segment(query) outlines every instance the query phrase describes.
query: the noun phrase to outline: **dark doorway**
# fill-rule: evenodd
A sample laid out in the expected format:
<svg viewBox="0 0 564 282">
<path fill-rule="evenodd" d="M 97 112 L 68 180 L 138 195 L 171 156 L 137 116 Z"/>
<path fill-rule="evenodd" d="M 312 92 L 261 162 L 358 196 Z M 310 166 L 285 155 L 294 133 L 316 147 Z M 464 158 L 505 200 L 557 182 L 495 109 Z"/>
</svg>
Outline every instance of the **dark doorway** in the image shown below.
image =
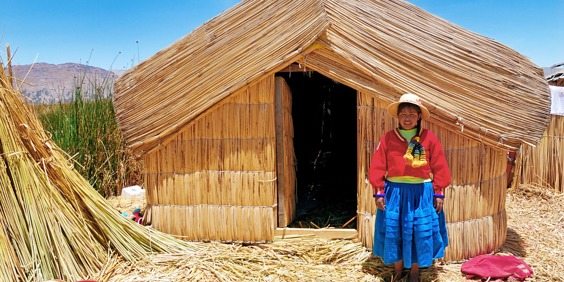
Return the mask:
<svg viewBox="0 0 564 282">
<path fill-rule="evenodd" d="M 292 114 L 294 129 L 294 146 L 296 161 L 297 194 L 296 219 L 288 227 L 313 228 L 333 227 L 338 228 L 356 228 L 357 191 L 357 111 L 356 90 L 332 80 L 316 72 L 281 72 L 276 75 L 284 78 L 292 91 Z"/>
</svg>

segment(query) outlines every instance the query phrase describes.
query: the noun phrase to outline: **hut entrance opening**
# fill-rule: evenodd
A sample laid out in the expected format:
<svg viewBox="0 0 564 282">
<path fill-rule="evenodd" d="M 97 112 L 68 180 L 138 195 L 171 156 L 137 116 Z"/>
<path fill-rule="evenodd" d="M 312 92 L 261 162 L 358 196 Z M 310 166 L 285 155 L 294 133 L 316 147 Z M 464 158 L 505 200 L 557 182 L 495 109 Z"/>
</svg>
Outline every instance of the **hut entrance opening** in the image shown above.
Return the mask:
<svg viewBox="0 0 564 282">
<path fill-rule="evenodd" d="M 332 80 L 316 72 L 280 72 L 276 76 L 283 77 L 289 87 L 291 99 L 291 116 L 293 127 L 293 140 L 295 175 L 295 197 L 294 216 L 287 226 L 297 228 L 322 228 L 327 227 L 356 229 L 357 193 L 357 113 L 356 90 Z"/>
</svg>

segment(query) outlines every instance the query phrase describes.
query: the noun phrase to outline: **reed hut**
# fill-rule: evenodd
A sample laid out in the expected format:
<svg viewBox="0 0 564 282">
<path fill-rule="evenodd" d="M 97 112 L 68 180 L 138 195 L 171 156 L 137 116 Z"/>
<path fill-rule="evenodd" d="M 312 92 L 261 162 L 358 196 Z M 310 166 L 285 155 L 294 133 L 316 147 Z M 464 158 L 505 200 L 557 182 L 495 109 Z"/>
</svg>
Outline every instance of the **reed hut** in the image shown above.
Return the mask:
<svg viewBox="0 0 564 282">
<path fill-rule="evenodd" d="M 115 84 L 115 100 L 116 116 L 128 145 L 141 155 L 144 168 L 144 185 L 147 190 L 148 215 L 154 228 L 192 240 L 216 240 L 230 242 L 269 242 L 277 235 L 287 235 L 296 232 L 315 233 L 321 236 L 356 236 L 368 247 L 372 246 L 375 206 L 370 187 L 366 180 L 369 162 L 380 136 L 398 124 L 385 113 L 385 107 L 406 92 L 418 93 L 432 113 L 432 118 L 426 126 L 434 130 L 443 143 L 452 172 L 452 186 L 446 190 L 446 211 L 451 243 L 447 250 L 447 259 L 456 260 L 495 250 L 504 243 L 506 232 L 505 196 L 506 192 L 506 151 L 517 151 L 522 143 L 534 145 L 539 141 L 548 121 L 549 91 L 541 70 L 519 53 L 491 39 L 464 29 L 401 0 L 289 0 L 269 1 L 249 0 L 232 7 L 125 73 Z M 351 108 L 337 121 L 353 131 L 334 132 L 352 141 L 342 148 L 352 160 L 339 162 L 339 169 L 353 169 L 352 176 L 343 174 L 341 178 L 352 178 L 351 183 L 341 187 L 342 193 L 353 193 L 356 203 L 356 230 L 327 229 L 307 230 L 286 228 L 295 217 L 299 191 L 296 167 L 301 160 L 296 148 L 309 140 L 307 136 L 298 143 L 295 128 L 308 120 L 300 115 L 326 105 L 302 108 L 296 105 L 298 100 L 316 96 L 314 89 L 329 88 L 343 99 L 331 104 Z M 304 74 L 320 80 L 296 83 Z"/>
<path fill-rule="evenodd" d="M 550 121 L 543 134 L 539 145 L 535 147 L 525 144 L 522 147 L 516 161 L 515 172 L 515 180 L 512 186 L 523 185 L 530 185 L 546 187 L 553 190 L 558 193 L 564 193 L 564 154 L 562 150 L 564 150 L 564 86 L 554 86 L 560 84 L 564 85 L 564 76 L 559 80 L 557 74 L 547 77 L 550 85 L 551 97 Z"/>
</svg>

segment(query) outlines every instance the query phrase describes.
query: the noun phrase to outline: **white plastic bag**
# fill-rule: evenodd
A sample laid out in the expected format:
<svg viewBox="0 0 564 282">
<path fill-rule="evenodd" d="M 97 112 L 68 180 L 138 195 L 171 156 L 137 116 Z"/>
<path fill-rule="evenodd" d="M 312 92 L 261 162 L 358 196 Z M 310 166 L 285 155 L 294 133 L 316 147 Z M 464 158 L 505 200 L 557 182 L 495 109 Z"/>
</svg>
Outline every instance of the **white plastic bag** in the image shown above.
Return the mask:
<svg viewBox="0 0 564 282">
<path fill-rule="evenodd" d="M 122 199 L 141 199 L 145 197 L 145 189 L 137 185 L 132 186 L 128 187 L 122 189 L 121 196 Z"/>
</svg>

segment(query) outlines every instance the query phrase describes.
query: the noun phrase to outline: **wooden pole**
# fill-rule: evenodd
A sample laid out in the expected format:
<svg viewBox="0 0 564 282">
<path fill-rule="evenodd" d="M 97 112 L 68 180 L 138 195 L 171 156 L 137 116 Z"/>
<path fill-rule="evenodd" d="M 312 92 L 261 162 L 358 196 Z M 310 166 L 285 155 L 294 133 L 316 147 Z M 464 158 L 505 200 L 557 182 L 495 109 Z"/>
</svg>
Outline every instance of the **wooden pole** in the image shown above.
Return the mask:
<svg viewBox="0 0 564 282">
<path fill-rule="evenodd" d="M 13 87 L 13 74 L 11 61 L 12 57 L 11 56 L 10 45 L 8 44 L 6 44 L 7 54 L 7 60 L 8 76 L 9 82 L 12 87 Z"/>
</svg>

